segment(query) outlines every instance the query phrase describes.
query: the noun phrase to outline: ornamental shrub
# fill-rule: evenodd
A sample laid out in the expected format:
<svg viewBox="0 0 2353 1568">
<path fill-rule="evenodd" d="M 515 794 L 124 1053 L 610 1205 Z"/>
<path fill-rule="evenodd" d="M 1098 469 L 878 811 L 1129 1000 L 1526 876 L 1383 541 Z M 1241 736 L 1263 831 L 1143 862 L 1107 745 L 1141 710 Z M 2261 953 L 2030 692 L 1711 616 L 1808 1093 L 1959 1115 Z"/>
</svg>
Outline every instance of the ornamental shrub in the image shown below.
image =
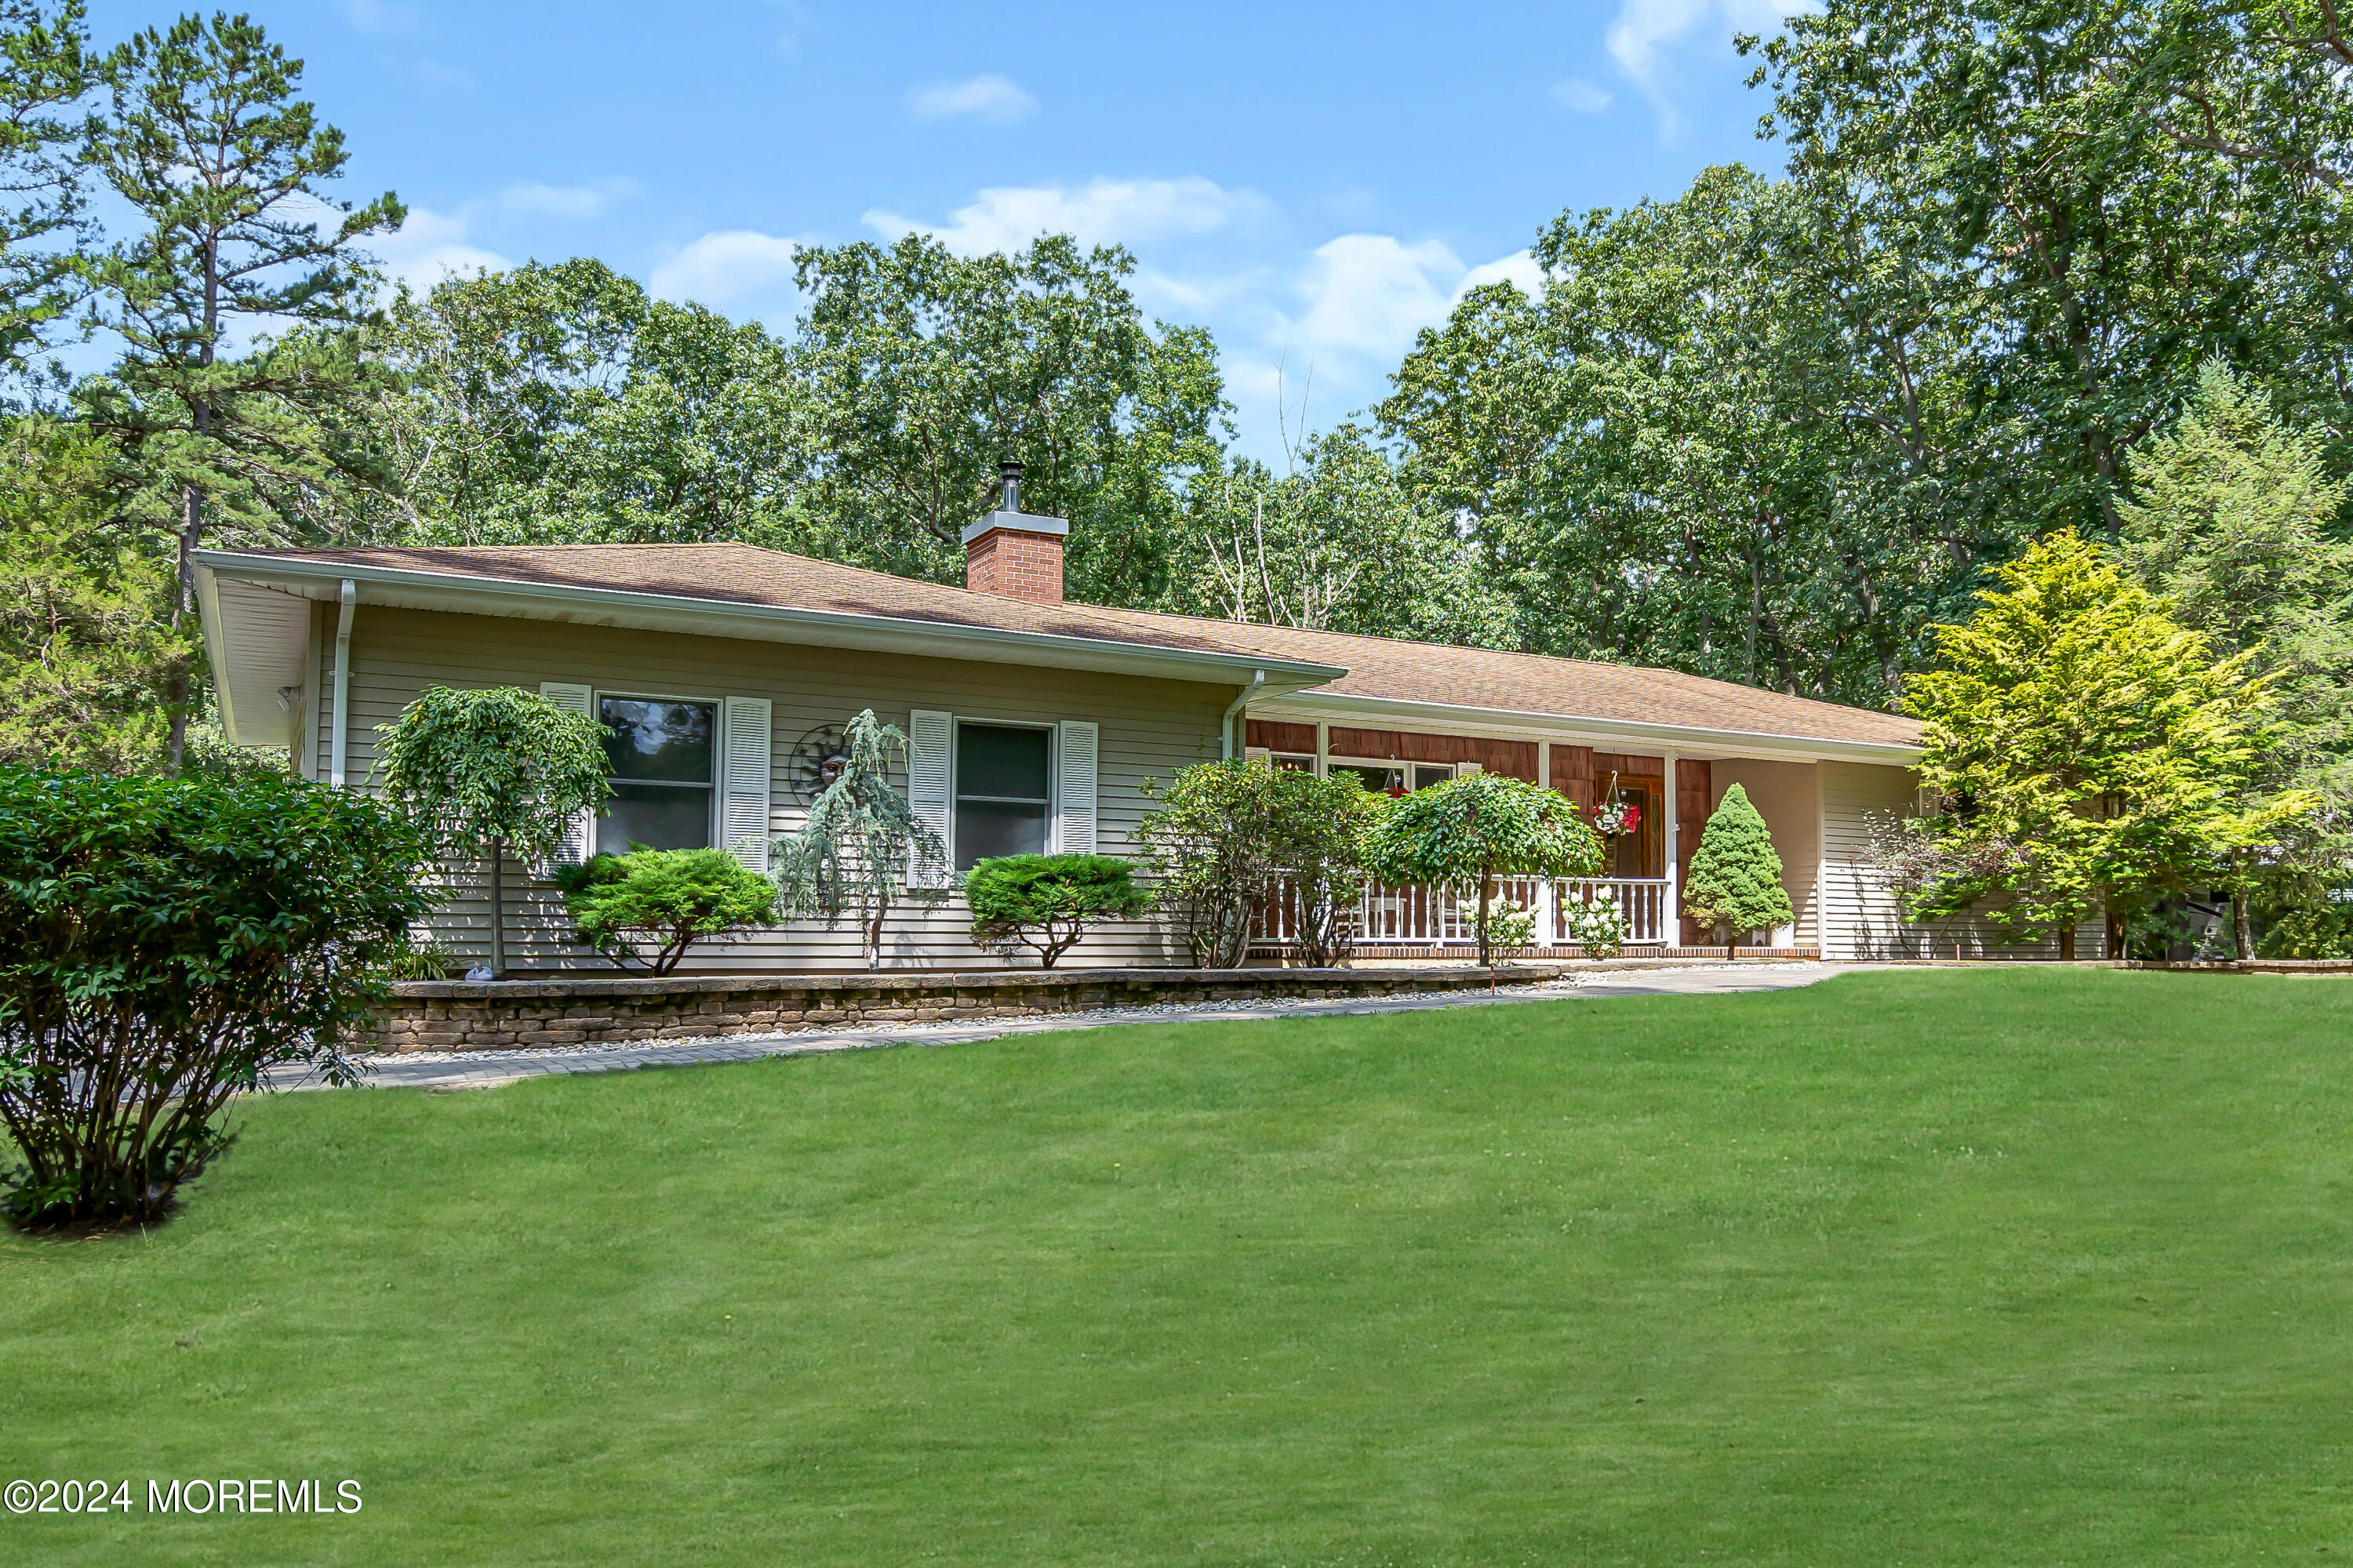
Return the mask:
<svg viewBox="0 0 2353 1568">
<path fill-rule="evenodd" d="M 0 768 L 0 1118 L 25 1162 L 5 1181 L 5 1206 L 22 1223 L 150 1221 L 169 1213 L 178 1188 L 228 1145 L 217 1119 L 227 1100 L 273 1067 L 303 1063 L 333 1083 L 356 1075 L 343 1044 L 385 995 L 383 967 L 405 949 L 407 927 L 431 906 L 422 877 L 428 847 L 410 820 L 368 798 L 275 773 L 238 779 L 124 777 Z"/>
<path fill-rule="evenodd" d="M 1366 858 L 1371 829 L 1388 802 L 1349 774 L 1328 778 L 1235 758 L 1182 768 L 1167 786 L 1148 779 L 1144 789 L 1161 805 L 1138 829 L 1158 885 L 1154 902 L 1173 913 L 1198 968 L 1240 967 L 1263 910 L 1288 882 L 1296 903 L 1299 957 L 1318 967 L 1344 961 L 1353 945 L 1357 908 L 1369 872 Z"/>
<path fill-rule="evenodd" d="M 1771 843 L 1769 831 L 1739 783 L 1731 784 L 1704 826 L 1699 844 L 1687 865 L 1683 894 L 1683 908 L 1699 924 L 1715 928 L 1729 945 L 1741 933 L 1776 928 L 1795 919 L 1792 905 L 1780 879 L 1784 864 Z"/>
<path fill-rule="evenodd" d="M 1491 967 L 1494 944 L 1492 914 L 1495 880 L 1500 876 L 1530 875 L 1556 877 L 1592 875 L 1601 868 L 1602 846 L 1599 834 L 1579 820 L 1575 805 L 1557 792 L 1505 775 L 1472 773 L 1409 794 L 1391 803 L 1368 837 L 1367 860 L 1376 874 L 1394 885 L 1425 884 L 1475 895 L 1479 964 Z"/>
<path fill-rule="evenodd" d="M 580 866 L 565 868 L 557 874 L 567 908 L 581 938 L 619 962 L 642 962 L 656 975 L 671 973 L 694 941 L 733 934 L 774 919 L 776 889 L 767 877 L 745 867 L 729 852 L 712 848 L 658 851 L 635 846 L 628 855 L 597 854 Z M 639 941 L 651 945 L 650 957 L 639 950 Z"/>
<path fill-rule="evenodd" d="M 1003 949 L 1027 946 L 1039 953 L 1046 969 L 1081 940 L 1089 926 L 1107 920 L 1136 918 L 1150 904 L 1149 895 L 1133 883 L 1134 865 L 1118 857 L 1078 853 L 1053 855 L 1027 854 L 981 859 L 965 875 L 964 893 L 973 916 L 972 938 L 985 948 Z"/>
</svg>

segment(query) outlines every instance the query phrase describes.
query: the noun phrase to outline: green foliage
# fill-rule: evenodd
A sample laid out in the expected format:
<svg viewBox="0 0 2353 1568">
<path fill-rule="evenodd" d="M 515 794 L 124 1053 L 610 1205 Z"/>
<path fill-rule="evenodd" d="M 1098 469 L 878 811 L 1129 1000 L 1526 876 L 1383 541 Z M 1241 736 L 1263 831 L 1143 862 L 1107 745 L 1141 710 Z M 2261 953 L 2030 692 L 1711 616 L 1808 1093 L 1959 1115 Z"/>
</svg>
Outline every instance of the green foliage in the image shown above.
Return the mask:
<svg viewBox="0 0 2353 1568">
<path fill-rule="evenodd" d="M 1082 938 L 1088 926 L 1108 920 L 1136 918 L 1150 906 L 1150 895 L 1133 883 L 1134 865 L 1123 859 L 1095 854 L 1021 855 L 981 859 L 965 874 L 964 894 L 971 914 L 974 942 L 987 948 L 1029 947 L 1039 954 L 1042 968 L 1049 969 Z"/>
<path fill-rule="evenodd" d="M 1264 783 L 1271 858 L 1282 871 L 1282 883 L 1294 905 L 1297 957 L 1308 966 L 1327 967 L 1345 963 L 1352 953 L 1363 894 L 1370 874 L 1367 863 L 1370 835 L 1388 804 L 1387 797 L 1368 790 L 1357 776 L 1345 772 L 1321 778 L 1303 769 L 1261 768 L 1274 776 Z"/>
<path fill-rule="evenodd" d="M 1180 608 L 1221 619 L 1484 646 L 1511 646 L 1513 607 L 1508 598 L 1486 581 L 1480 555 L 1462 538 L 1452 516 L 1407 489 L 1391 460 L 1352 424 L 1306 442 L 1292 471 L 1279 479 L 1255 461 L 1238 461 L 1220 483 L 1198 482 L 1189 492 L 1188 536 L 1179 553 L 1174 602 Z"/>
<path fill-rule="evenodd" d="M 1127 288 L 1135 262 L 1119 249 L 1083 249 L 1067 235 L 1044 236 L 1020 253 L 959 257 L 931 237 L 913 234 L 886 248 L 863 242 L 799 250 L 797 278 L 809 305 L 789 353 L 811 468 L 802 496 L 812 553 L 934 581 L 962 581 L 961 528 L 994 505 L 998 461 L 1008 453 L 1025 461 L 1024 508 L 1072 523 L 1068 574 L 1072 597 L 1110 604 L 1151 603 L 1164 584 L 1178 493 L 1191 476 L 1216 471 L 1226 408 L 1207 333 L 1148 326 Z"/>
<path fill-rule="evenodd" d="M 1682 893 L 1682 909 L 1701 925 L 1715 927 L 1730 942 L 1741 933 L 1767 931 L 1793 921 L 1795 913 L 1781 879 L 1784 864 L 1773 846 L 1767 826 L 1739 783 L 1730 785 L 1704 827 L 1699 843 L 1687 863 Z"/>
<path fill-rule="evenodd" d="M 486 859 L 499 847 L 526 863 L 551 861 L 577 817 L 599 810 L 610 793 L 605 726 L 518 687 L 468 689 L 435 686 L 421 694 L 393 724 L 382 726 L 375 767 L 389 800 L 425 824 L 440 853 L 455 858 Z"/>
<path fill-rule="evenodd" d="M 0 0 L 0 373 L 22 372 L 83 296 L 78 257 L 67 240 L 79 237 L 84 207 L 76 159 L 82 128 L 76 112 L 90 84 L 92 70 L 83 0 Z"/>
<path fill-rule="evenodd" d="M 1602 865 L 1602 842 L 1567 798 L 1549 789 L 1502 775 L 1482 772 L 1461 776 L 1393 801 L 1368 835 L 1366 861 L 1376 876 L 1391 885 L 1426 885 L 1476 896 L 1480 964 L 1492 964 L 1491 902 L 1497 876 L 1572 877 L 1594 874 Z"/>
<path fill-rule="evenodd" d="M 1166 787 L 1147 779 L 1144 792 L 1158 805 L 1137 830 L 1156 879 L 1155 903 L 1174 916 L 1197 968 L 1239 968 L 1245 960 L 1261 910 L 1287 886 L 1296 909 L 1300 957 L 1312 965 L 1343 962 L 1353 944 L 1356 910 L 1367 875 L 1366 838 L 1385 802 L 1351 776 L 1329 778 L 1236 759 L 1200 764 L 1180 770 Z"/>
<path fill-rule="evenodd" d="M 892 772 L 905 768 L 908 742 L 905 732 L 880 722 L 871 708 L 853 716 L 843 732 L 848 760 L 838 777 L 813 801 L 800 831 L 775 842 L 771 873 L 779 909 L 786 916 L 815 916 L 832 928 L 846 914 L 857 916 L 868 969 L 880 968 L 884 927 L 891 909 L 902 895 L 925 902 L 936 901 L 948 871 L 946 850 L 934 831 L 920 820 L 892 781 Z"/>
<path fill-rule="evenodd" d="M 375 279 L 354 249 L 364 237 L 398 228 L 406 211 L 390 193 L 356 210 L 331 192 L 349 158 L 341 135 L 296 94 L 302 69 L 248 18 L 218 13 L 142 31 L 107 57 L 100 71 L 111 111 L 91 121 L 86 157 L 135 227 L 86 262 L 97 299 L 96 317 L 121 344 L 111 375 L 84 379 L 73 392 L 82 418 L 118 440 L 156 515 L 178 535 L 181 619 L 194 610 L 194 551 L 205 542 L 208 507 L 240 542 L 272 544 L 323 531 L 322 507 L 353 484 L 389 482 L 369 442 L 351 440 L 334 420 L 380 373 L 359 355 L 355 330 L 369 313 Z M 193 699 L 191 669 L 175 676 L 170 759 L 176 766 Z"/>
<path fill-rule="evenodd" d="M 170 567 L 116 526 L 106 503 L 107 449 L 53 419 L 28 416 L 9 422 L 0 436 L 0 761 L 45 768 L 91 768 L 117 773 L 153 769 L 164 760 L 167 741 L 165 706 L 172 679 L 188 653 L 186 639 L 168 627 L 175 589 Z"/>
<path fill-rule="evenodd" d="M 650 850 L 635 847 L 627 856 L 597 855 L 559 875 L 568 910 L 583 939 L 617 959 L 641 961 L 656 975 L 670 973 L 696 940 L 729 935 L 769 921 L 774 916 L 777 890 L 766 877 L 744 866 L 731 853 L 717 849 Z M 632 937 L 651 943 L 651 955 L 641 953 Z"/>
<path fill-rule="evenodd" d="M 405 948 L 407 927 L 428 907 L 417 879 L 426 846 L 411 822 L 364 797 L 273 774 L 235 782 L 44 772 L 0 766 L 0 1118 L 26 1160 L 6 1202 L 21 1221 L 154 1220 L 170 1210 L 175 1191 L 227 1144 L 218 1118 L 227 1101 L 272 1066 L 302 1062 L 335 1079 L 351 1075 L 341 1044 L 383 995 L 378 969 Z"/>
<path fill-rule="evenodd" d="M 1926 723 L 1922 781 L 1946 803 L 1926 829 L 1952 869 L 1910 900 L 1915 915 L 1955 916 L 1987 899 L 1986 917 L 2018 940 L 2055 933 L 2069 954 L 2074 925 L 2106 907 L 2112 921 L 2158 894 L 2216 879 L 2237 855 L 2271 847 L 2317 803 L 2307 792 L 2262 789 L 2257 780 L 2271 724 L 2269 680 L 2251 673 L 2249 653 L 2216 662 L 2205 637 L 2175 622 L 2164 603 L 2131 581 L 2095 546 L 2063 531 L 2000 571 L 1968 624 L 1937 627 L 1943 668 L 1910 678 L 1906 702 Z"/>
<path fill-rule="evenodd" d="M 1565 899 L 1560 909 L 1562 940 L 1579 946 L 1585 957 L 1602 959 L 1615 959 L 1622 954 L 1629 927 L 1625 914 L 1609 886 L 1592 889 L 1587 896 Z"/>
<path fill-rule="evenodd" d="M 598 810 L 610 794 L 606 726 L 586 715 L 569 712 L 534 693 L 511 687 L 468 690 L 433 686 L 419 695 L 392 725 L 381 726 L 375 769 L 389 800 L 417 821 L 445 860 L 486 863 L 491 891 L 491 970 L 504 973 L 503 861 L 509 854 L 529 864 L 553 861 L 576 820 Z"/>
<path fill-rule="evenodd" d="M 365 422 L 402 476 L 401 493 L 385 524 L 423 543 L 661 542 L 725 539 L 797 545 L 794 487 L 800 474 L 794 411 L 797 397 L 784 365 L 784 349 L 755 324 L 737 325 L 700 306 L 652 301 L 637 281 L 586 259 L 446 279 L 421 296 L 403 289 L 369 335 L 370 351 L 401 376 Z"/>
<path fill-rule="evenodd" d="M 2249 652 L 2257 670 L 2271 677 L 2278 720 L 2259 769 L 2265 783 L 2313 791 L 2320 806 L 2286 838 L 2284 853 L 2250 862 L 2234 879 L 2242 903 L 2257 883 L 2270 906 L 2318 899 L 2353 871 L 2353 550 L 2335 533 L 2347 482 L 2329 476 L 2319 437 L 2288 429 L 2263 397 L 2217 361 L 2208 361 L 2179 423 L 2135 454 L 2133 500 L 2121 505 L 2126 559 L 2144 585 L 2170 598 L 2175 616 L 2227 652 Z"/>
<path fill-rule="evenodd" d="M 2353 959 L 2353 903 L 2342 898 L 2306 896 L 2292 903 L 2273 905 L 2259 911 L 2264 929 L 2255 951 L 2259 957 L 2300 959 Z"/>
</svg>

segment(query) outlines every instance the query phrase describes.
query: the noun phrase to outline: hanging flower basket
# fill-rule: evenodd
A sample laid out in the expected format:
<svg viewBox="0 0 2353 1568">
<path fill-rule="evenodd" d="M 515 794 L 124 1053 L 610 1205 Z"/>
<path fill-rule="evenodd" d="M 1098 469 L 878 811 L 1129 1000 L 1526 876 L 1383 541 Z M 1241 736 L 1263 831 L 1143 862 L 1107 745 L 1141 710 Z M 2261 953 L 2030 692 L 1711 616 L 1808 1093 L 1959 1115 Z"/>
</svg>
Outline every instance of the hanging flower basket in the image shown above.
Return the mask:
<svg viewBox="0 0 2353 1568">
<path fill-rule="evenodd" d="M 1593 826 L 1605 840 L 1633 833 L 1641 828 L 1641 813 L 1639 804 L 1619 798 L 1617 789 L 1618 775 L 1612 772 L 1603 802 L 1593 810 Z"/>
</svg>

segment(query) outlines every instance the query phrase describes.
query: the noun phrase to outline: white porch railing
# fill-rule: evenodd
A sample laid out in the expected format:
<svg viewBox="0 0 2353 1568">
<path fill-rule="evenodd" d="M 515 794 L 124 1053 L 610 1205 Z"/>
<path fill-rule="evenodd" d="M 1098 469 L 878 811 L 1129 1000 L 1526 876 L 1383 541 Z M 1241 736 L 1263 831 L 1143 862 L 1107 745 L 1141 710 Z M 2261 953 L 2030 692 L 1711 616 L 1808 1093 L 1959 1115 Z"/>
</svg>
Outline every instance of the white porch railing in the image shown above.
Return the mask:
<svg viewBox="0 0 2353 1568">
<path fill-rule="evenodd" d="M 1548 898 L 1544 878 L 1499 878 L 1496 896 L 1536 911 L 1538 944 L 1551 946 L 1574 942 L 1562 918 L 1565 908 L 1593 902 L 1607 889 L 1625 921 L 1627 946 L 1670 944 L 1666 916 L 1668 883 L 1663 879 L 1574 879 L 1553 882 Z M 1476 947 L 1476 899 L 1431 887 L 1387 887 L 1368 886 L 1356 912 L 1356 939 L 1362 944 Z M 1296 940 L 1299 917 L 1297 898 L 1287 882 L 1261 911 L 1256 941 L 1282 946 Z"/>
</svg>

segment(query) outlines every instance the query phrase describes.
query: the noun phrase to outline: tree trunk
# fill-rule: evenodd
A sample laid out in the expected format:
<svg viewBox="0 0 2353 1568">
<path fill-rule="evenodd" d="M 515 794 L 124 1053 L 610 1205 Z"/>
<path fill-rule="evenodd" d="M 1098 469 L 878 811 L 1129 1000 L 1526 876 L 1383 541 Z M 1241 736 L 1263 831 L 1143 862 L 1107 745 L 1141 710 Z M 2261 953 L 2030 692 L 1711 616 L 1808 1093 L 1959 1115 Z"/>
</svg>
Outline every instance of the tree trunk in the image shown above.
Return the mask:
<svg viewBox="0 0 2353 1568">
<path fill-rule="evenodd" d="M 178 604 L 172 621 L 174 631 L 184 629 L 195 609 L 195 552 L 198 546 L 202 515 L 200 493 L 193 484 L 183 484 L 181 498 L 181 525 L 177 549 Z M 168 767 L 173 774 L 179 773 L 184 759 L 188 716 L 194 699 L 194 674 L 191 657 L 182 657 L 174 670 L 169 688 Z M 199 413 L 199 430 L 205 424 Z"/>
<path fill-rule="evenodd" d="M 871 918 L 866 923 L 864 933 L 866 967 L 869 971 L 879 970 L 883 927 L 887 916 L 889 900 L 887 895 L 878 895 Z"/>
<path fill-rule="evenodd" d="M 2072 962 L 2075 957 L 2075 928 L 2072 923 L 2060 928 L 2057 934 L 2060 960 Z"/>
<path fill-rule="evenodd" d="M 2126 950 L 2126 919 L 2111 908 L 2104 912 L 2106 957 L 2110 959 L 2119 959 L 2128 956 Z"/>
<path fill-rule="evenodd" d="M 2244 887 L 2232 889 L 2232 903 L 2234 950 L 2237 959 L 2243 962 L 2253 959 L 2255 955 L 2252 927 L 2249 898 Z"/>
<path fill-rule="evenodd" d="M 494 979 L 503 977 L 507 969 L 503 932 L 502 867 L 503 858 L 503 839 L 493 839 L 490 846 L 490 895 L 491 915 L 489 965 Z"/>
<path fill-rule="evenodd" d="M 1496 989 L 1489 921 L 1490 901 L 1490 878 L 1482 872 L 1479 883 L 1476 927 L 1481 965 L 1489 969 L 1491 991 Z"/>
</svg>

